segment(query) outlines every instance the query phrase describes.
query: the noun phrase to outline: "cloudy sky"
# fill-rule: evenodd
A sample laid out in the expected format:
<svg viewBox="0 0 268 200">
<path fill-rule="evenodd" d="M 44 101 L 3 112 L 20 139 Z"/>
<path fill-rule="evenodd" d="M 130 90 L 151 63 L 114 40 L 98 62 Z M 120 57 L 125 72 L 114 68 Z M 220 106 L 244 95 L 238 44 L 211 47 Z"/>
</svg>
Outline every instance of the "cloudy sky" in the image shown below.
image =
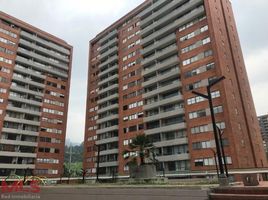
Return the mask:
<svg viewBox="0 0 268 200">
<path fill-rule="evenodd" d="M 78 143 L 82 142 L 84 135 L 86 89 L 87 85 L 88 49 L 88 42 L 98 33 L 138 5 L 145 0 L 0 0 L 0 10 L 20 19 L 65 40 L 74 47 L 74 53 L 69 110 L 67 134 L 67 138 L 70 138 L 74 142 Z M 267 11 L 268 5 L 268 0 L 232 0 L 233 6 L 245 60 L 250 81 L 257 112 L 258 115 L 268 113 L 268 94 L 267 90 L 268 86 L 268 41 L 267 37 L 268 31 L 268 27 L 263 23 L 268 21 Z"/>
</svg>

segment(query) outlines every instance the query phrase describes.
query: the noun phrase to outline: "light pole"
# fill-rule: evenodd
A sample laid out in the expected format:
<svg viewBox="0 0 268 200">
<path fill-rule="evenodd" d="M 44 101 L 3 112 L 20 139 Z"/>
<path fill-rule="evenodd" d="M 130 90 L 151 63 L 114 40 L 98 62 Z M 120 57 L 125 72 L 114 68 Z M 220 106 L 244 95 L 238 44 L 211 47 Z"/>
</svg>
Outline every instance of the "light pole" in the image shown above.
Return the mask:
<svg viewBox="0 0 268 200">
<path fill-rule="evenodd" d="M 211 117 L 213 128 L 214 135 L 216 147 L 216 151 L 219 164 L 219 170 L 220 172 L 219 177 L 219 181 L 220 185 L 224 185 L 228 184 L 224 172 L 223 162 L 222 158 L 221 151 L 218 134 L 215 117 L 213 105 L 211 93 L 211 88 L 216 84 L 225 79 L 225 77 L 223 76 L 221 77 L 216 79 L 209 83 L 209 84 L 207 87 L 207 95 L 194 91 L 191 92 L 208 100 L 210 109 Z"/>
<path fill-rule="evenodd" d="M 211 148 L 210 150 L 213 152 L 214 156 L 215 163 L 217 175 L 218 179 L 219 177 L 219 173 L 217 161 L 217 155 L 214 149 Z"/>
<path fill-rule="evenodd" d="M 99 164 L 100 158 L 99 160 L 100 154 L 100 146 L 95 144 L 95 146 L 97 149 L 97 161 L 96 176 L 96 182 L 99 182 Z"/>
<path fill-rule="evenodd" d="M 220 140 L 220 142 L 222 153 L 224 163 L 226 175 L 228 177 L 229 176 L 228 171 L 226 159 L 224 148 L 222 137 L 224 131 L 223 131 L 217 126 L 218 131 Z"/>
</svg>

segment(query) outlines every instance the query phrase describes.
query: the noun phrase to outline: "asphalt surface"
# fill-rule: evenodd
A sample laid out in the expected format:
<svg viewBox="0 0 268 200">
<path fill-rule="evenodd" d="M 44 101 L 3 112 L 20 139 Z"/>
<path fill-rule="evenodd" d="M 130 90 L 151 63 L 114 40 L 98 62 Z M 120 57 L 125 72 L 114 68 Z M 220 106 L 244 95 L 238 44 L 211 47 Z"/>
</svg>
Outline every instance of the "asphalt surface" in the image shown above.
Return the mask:
<svg viewBox="0 0 268 200">
<path fill-rule="evenodd" d="M 86 187 L 82 188 L 68 187 L 49 187 L 47 188 L 41 188 L 41 193 L 31 194 L 27 194 L 28 198 L 25 196 L 20 196 L 20 198 L 15 198 L 14 193 L 10 194 L 14 196 L 7 197 L 2 195 L 0 199 L 27 199 L 62 200 L 207 200 L 207 189 L 192 189 L 170 188 L 110 188 L 106 188 L 98 187 L 94 188 Z M 23 194 L 17 194 L 18 196 Z"/>
</svg>

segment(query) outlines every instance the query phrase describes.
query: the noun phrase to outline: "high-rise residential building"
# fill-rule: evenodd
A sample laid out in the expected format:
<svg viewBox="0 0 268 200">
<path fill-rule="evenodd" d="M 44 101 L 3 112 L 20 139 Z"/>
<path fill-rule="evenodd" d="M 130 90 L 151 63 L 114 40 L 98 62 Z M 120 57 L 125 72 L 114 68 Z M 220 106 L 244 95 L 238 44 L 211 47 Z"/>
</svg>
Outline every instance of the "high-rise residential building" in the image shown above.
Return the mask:
<svg viewBox="0 0 268 200">
<path fill-rule="evenodd" d="M 266 115 L 264 115 L 258 116 L 259 123 L 260 125 L 262 137 L 264 146 L 266 153 L 268 153 L 268 114 Z"/>
<path fill-rule="evenodd" d="M 230 0 L 147 0 L 107 28 L 90 41 L 87 103 L 86 114 L 84 168 L 93 174 L 97 171 L 97 149 L 100 148 L 99 159 L 99 174 L 108 175 L 115 173 L 119 175 L 126 175 L 130 171 L 124 156 L 124 150 L 137 134 L 145 134 L 149 136 L 155 147 L 157 167 L 160 174 L 164 170 L 167 176 L 216 174 L 214 154 L 215 144 L 208 101 L 193 94 L 192 90 L 206 94 L 206 86 L 217 77 L 226 76 L 225 80 L 216 85 L 212 89 L 213 103 L 217 126 L 223 131 L 223 142 L 228 167 L 231 174 L 238 173 L 239 169 L 249 170 L 258 168 L 267 167 L 262 141 L 244 62 Z"/>
<path fill-rule="evenodd" d="M 10 174 L 24 175 L 26 169 L 28 174 L 50 177 L 59 177 L 63 172 L 63 163 L 68 104 L 70 79 L 72 55 L 72 47 L 64 41 L 58 38 L 2 12 L 0 12 L 0 176 L 6 176 Z"/>
</svg>

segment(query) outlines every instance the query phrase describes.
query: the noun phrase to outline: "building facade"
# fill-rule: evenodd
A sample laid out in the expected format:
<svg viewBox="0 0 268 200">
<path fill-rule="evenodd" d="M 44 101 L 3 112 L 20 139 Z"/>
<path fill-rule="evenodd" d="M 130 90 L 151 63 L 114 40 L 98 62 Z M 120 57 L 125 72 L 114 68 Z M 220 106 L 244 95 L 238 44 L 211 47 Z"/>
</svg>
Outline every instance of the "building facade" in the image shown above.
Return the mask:
<svg viewBox="0 0 268 200">
<path fill-rule="evenodd" d="M 149 136 L 156 149 L 157 169 L 161 174 L 164 169 L 166 175 L 182 175 L 215 173 L 215 161 L 213 153 L 215 146 L 208 101 L 193 94 L 192 89 L 205 94 L 207 85 L 217 77 L 226 76 L 225 80 L 213 87 L 212 92 L 213 102 L 217 125 L 223 132 L 223 139 L 227 163 L 231 173 L 241 169 L 253 169 L 267 166 L 257 119 L 236 27 L 230 0 L 148 0 L 97 35 L 90 43 L 87 104 L 86 113 L 84 167 L 92 174 L 96 173 L 97 148 L 100 148 L 99 159 L 99 174 L 110 175 L 117 173 L 122 176 L 128 174 L 129 168 L 125 159 L 124 150 L 134 137 L 138 134 L 145 134 Z"/>
<path fill-rule="evenodd" d="M 68 104 L 70 79 L 72 56 L 72 47 L 64 41 L 4 13 L 0 11 L 0 176 L 6 176 L 10 174 L 24 175 L 26 169 L 28 174 L 33 174 L 38 176 L 55 177 L 59 177 L 63 172 L 63 163 Z"/>
<path fill-rule="evenodd" d="M 262 116 L 258 116 L 258 120 L 260 125 L 262 137 L 263 140 L 264 148 L 267 154 L 268 154 L 268 115 L 260 115 Z"/>
</svg>

